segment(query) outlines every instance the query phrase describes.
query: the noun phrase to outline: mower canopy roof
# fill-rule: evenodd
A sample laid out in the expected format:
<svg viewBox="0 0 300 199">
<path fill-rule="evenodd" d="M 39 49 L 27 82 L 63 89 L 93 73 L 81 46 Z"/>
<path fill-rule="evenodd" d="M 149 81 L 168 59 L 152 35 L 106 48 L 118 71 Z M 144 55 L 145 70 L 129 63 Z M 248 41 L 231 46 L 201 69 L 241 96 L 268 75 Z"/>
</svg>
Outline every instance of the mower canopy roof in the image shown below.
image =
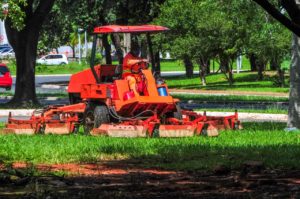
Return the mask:
<svg viewBox="0 0 300 199">
<path fill-rule="evenodd" d="M 112 25 L 108 25 L 106 26 L 102 26 L 94 28 L 94 33 L 97 34 L 101 34 L 120 33 L 154 33 L 168 31 L 169 29 L 165 27 L 161 26 L 153 25 L 130 26 Z"/>
</svg>

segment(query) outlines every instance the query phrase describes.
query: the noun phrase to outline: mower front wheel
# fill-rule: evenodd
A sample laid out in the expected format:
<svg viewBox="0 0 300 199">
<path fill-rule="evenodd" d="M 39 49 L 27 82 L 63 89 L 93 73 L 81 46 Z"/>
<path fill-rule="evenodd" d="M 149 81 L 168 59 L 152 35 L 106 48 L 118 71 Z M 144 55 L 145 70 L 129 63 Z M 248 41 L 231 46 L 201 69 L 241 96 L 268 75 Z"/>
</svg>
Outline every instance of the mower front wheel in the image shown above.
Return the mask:
<svg viewBox="0 0 300 199">
<path fill-rule="evenodd" d="M 84 114 L 83 126 L 85 135 L 86 134 L 89 135 L 93 128 L 97 128 L 102 124 L 111 122 L 110 121 L 110 119 L 108 109 L 106 105 L 99 105 L 97 106 L 89 106 L 86 110 Z"/>
<path fill-rule="evenodd" d="M 94 111 L 94 115 L 95 119 L 94 128 L 98 128 L 101 124 L 105 124 L 110 122 L 110 117 L 109 112 L 107 106 L 103 105 L 101 106 L 96 106 L 95 110 Z"/>
<path fill-rule="evenodd" d="M 84 133 L 88 135 L 89 135 L 91 130 L 93 129 L 94 125 L 94 107 L 90 106 L 88 106 L 85 111 L 84 114 L 83 121 L 83 125 Z"/>
</svg>

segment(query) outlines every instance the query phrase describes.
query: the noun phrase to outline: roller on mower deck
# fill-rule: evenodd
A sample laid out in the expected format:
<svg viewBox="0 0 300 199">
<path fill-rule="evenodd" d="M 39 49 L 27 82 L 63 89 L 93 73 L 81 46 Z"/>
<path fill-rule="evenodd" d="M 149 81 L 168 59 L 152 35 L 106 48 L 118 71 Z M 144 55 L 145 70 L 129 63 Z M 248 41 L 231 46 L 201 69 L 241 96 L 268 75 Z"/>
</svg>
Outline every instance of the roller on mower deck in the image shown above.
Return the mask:
<svg viewBox="0 0 300 199">
<path fill-rule="evenodd" d="M 164 27 L 151 25 L 137 26 L 124 26 L 111 25 L 109 26 L 95 27 L 90 69 L 85 70 L 71 76 L 70 82 L 68 88 L 70 105 L 65 105 L 49 106 L 43 109 L 35 111 L 30 118 L 25 120 L 14 119 L 10 113 L 6 127 L 0 131 L 5 134 L 60 134 L 58 135 L 76 133 L 81 125 L 83 125 L 85 133 L 96 136 L 100 135 L 114 137 L 188 137 L 198 135 L 217 136 L 220 129 L 236 129 L 240 128 L 240 123 L 237 112 L 230 116 L 221 117 L 207 116 L 188 110 L 182 110 L 178 104 L 179 100 L 169 95 L 168 88 L 162 79 L 157 76 L 153 77 L 154 67 L 152 67 L 153 72 L 148 69 L 148 62 L 143 59 L 138 58 L 127 61 L 135 64 L 129 65 L 131 69 L 126 71 L 126 63 L 122 65 L 104 64 L 94 66 L 94 63 L 99 34 L 130 33 L 135 35 L 146 34 L 152 66 L 155 66 L 151 43 L 151 39 L 150 34 L 167 31 L 169 29 Z"/>
</svg>

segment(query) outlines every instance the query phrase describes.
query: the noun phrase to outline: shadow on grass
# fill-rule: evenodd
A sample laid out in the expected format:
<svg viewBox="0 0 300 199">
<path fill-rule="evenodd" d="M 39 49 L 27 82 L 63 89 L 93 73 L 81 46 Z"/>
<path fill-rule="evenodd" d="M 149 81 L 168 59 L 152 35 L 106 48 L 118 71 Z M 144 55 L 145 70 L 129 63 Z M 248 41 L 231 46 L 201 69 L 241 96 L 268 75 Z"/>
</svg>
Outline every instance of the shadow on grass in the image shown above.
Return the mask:
<svg viewBox="0 0 300 199">
<path fill-rule="evenodd" d="M 68 177 L 46 176 L 22 178 L 22 183 L 16 182 L 20 185 L 13 184 L 5 184 L 0 187 L 0 197 L 7 198 L 95 198 L 149 198 L 231 198 L 293 198 L 299 196 L 299 190 L 294 188 L 299 185 L 293 180 L 300 176 L 295 174 L 292 178 L 290 173 L 285 175 L 281 173 L 281 177 L 290 177 L 290 179 L 275 178 L 279 175 L 275 172 L 270 173 L 256 174 L 255 178 L 249 178 L 241 177 L 239 174 L 230 172 L 224 175 L 216 175 L 209 173 L 204 174 L 196 172 L 192 173 L 167 173 L 141 171 L 133 171 L 122 173 L 112 172 L 96 176 L 84 176 Z"/>
<path fill-rule="evenodd" d="M 29 176 L 15 171 L 7 171 L 3 168 L 0 174 L 0 198 L 17 198 L 17 196 L 25 196 L 29 198 L 59 198 L 63 197 L 74 198 L 168 198 L 264 198 L 289 198 L 293 196 L 298 199 L 300 189 L 294 189 L 299 186 L 297 181 L 300 177 L 298 158 L 300 154 L 299 139 L 299 132 L 291 133 L 286 133 L 282 131 L 286 124 L 275 124 L 267 123 L 257 124 L 245 123 L 245 131 L 230 131 L 222 132 L 220 136 L 216 138 L 199 137 L 191 138 L 167 139 L 160 138 L 150 139 L 125 139 L 103 138 L 107 142 L 96 145 L 98 153 L 107 155 L 122 154 L 128 157 L 112 161 L 104 161 L 90 155 L 88 145 L 83 149 L 82 160 L 93 164 L 81 163 L 75 171 L 75 176 L 66 175 L 73 164 L 63 164 L 61 176 L 46 175 L 41 173 L 36 175 L 31 169 Z M 262 162 L 261 166 L 253 170 L 244 165 L 249 161 Z M 64 136 L 64 143 L 76 137 Z M 9 156 L 1 156 L 2 161 L 10 160 Z M 77 136 L 80 142 L 86 140 Z M 32 137 L 25 137 L 24 139 L 32 139 Z M 98 139 L 93 136 L 88 139 Z M 54 135 L 46 138 L 55 138 Z M 9 174 L 8 178 L 2 177 Z M 46 150 L 51 148 L 43 148 Z M 83 157 L 91 157 L 86 159 Z"/>
</svg>

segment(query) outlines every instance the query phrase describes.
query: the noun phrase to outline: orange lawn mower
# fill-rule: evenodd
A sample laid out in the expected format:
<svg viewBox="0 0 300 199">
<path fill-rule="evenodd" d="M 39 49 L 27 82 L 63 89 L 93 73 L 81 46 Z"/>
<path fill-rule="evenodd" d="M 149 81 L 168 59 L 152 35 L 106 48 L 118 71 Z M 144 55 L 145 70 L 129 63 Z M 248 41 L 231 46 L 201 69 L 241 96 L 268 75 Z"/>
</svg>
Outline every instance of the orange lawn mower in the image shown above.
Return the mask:
<svg viewBox="0 0 300 199">
<path fill-rule="evenodd" d="M 47 108 L 34 112 L 28 120 L 13 119 L 10 113 L 6 126 L 1 133 L 28 134 L 67 134 L 76 133 L 81 125 L 83 124 L 84 132 L 91 135 L 99 135 L 115 137 L 186 137 L 204 134 L 211 136 L 217 136 L 219 129 L 236 129 L 240 127 L 237 112 L 230 116 L 221 117 L 207 116 L 188 110 L 181 110 L 179 104 L 179 100 L 174 98 L 169 94 L 167 86 L 161 78 L 155 77 L 148 68 L 149 64 L 145 59 L 138 58 L 127 61 L 124 57 L 123 65 L 103 64 L 94 66 L 96 54 L 96 48 L 99 35 L 107 34 L 126 33 L 137 35 L 145 34 L 147 39 L 151 64 L 154 67 L 154 58 L 151 43 L 151 34 L 167 31 L 166 27 L 150 25 L 134 26 L 127 26 L 109 25 L 94 28 L 92 53 L 90 67 L 91 68 L 72 75 L 69 84 L 68 89 L 70 105 L 66 105 L 48 106 Z"/>
</svg>

